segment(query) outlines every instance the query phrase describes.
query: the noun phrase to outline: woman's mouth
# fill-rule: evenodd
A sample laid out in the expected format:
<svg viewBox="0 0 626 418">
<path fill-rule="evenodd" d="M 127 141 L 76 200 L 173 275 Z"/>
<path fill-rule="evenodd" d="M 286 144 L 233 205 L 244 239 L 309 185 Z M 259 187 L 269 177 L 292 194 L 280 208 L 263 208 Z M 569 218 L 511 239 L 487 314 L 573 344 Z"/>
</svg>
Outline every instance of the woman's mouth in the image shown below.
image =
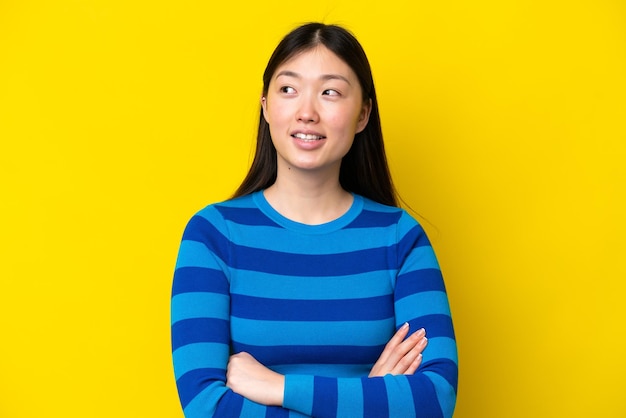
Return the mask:
<svg viewBox="0 0 626 418">
<path fill-rule="evenodd" d="M 312 134 L 296 133 L 291 135 L 293 137 L 299 139 L 303 141 L 317 141 L 325 138 L 325 136 L 318 135 Z"/>
</svg>

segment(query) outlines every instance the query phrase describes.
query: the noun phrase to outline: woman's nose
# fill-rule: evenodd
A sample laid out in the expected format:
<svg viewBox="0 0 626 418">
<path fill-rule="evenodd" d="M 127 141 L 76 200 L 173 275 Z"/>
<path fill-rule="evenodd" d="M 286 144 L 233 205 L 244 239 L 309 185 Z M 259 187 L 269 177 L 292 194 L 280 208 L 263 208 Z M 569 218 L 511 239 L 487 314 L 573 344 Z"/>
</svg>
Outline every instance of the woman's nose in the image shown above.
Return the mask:
<svg viewBox="0 0 626 418">
<path fill-rule="evenodd" d="M 313 98 L 309 97 L 302 97 L 299 103 L 299 107 L 297 113 L 297 121 L 307 123 L 313 122 L 317 122 L 319 118 L 319 115 L 317 111 L 315 102 Z"/>
</svg>

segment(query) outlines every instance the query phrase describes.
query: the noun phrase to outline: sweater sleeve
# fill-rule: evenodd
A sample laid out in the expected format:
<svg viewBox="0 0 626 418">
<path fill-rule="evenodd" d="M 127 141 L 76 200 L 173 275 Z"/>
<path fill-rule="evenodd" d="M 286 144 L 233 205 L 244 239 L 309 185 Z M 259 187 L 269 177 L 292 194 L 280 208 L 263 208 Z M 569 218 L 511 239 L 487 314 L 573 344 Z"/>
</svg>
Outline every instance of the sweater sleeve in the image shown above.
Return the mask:
<svg viewBox="0 0 626 418">
<path fill-rule="evenodd" d="M 183 235 L 174 274 L 171 303 L 171 328 L 172 350 L 175 378 L 181 404 L 186 418 L 231 417 L 302 417 L 306 415 L 278 407 L 267 407 L 251 401 L 235 393 L 226 386 L 226 371 L 230 353 L 230 326 L 229 321 L 230 305 L 229 282 L 227 263 L 229 252 L 228 232 L 225 224 L 215 209 L 209 206 L 190 220 Z"/>
<path fill-rule="evenodd" d="M 405 213 L 398 224 L 397 265 L 394 292 L 394 304 L 396 327 L 408 321 L 412 331 L 425 328 L 428 341 L 420 368 L 412 375 L 387 375 L 383 377 L 334 378 L 300 375 L 286 375 L 284 407 L 317 417 L 451 417 L 455 408 L 458 370 L 457 349 L 448 300 L 441 272 L 432 247 L 421 226 Z"/>
</svg>

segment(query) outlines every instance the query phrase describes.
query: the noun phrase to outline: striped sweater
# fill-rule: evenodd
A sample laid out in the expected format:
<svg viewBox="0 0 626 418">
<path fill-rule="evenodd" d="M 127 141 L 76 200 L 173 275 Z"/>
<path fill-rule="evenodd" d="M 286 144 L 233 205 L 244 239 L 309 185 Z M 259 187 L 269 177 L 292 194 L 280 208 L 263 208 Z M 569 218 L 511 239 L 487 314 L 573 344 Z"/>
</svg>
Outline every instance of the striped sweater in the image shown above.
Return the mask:
<svg viewBox="0 0 626 418">
<path fill-rule="evenodd" d="M 332 222 L 320 225 L 306 225 L 286 219 L 270 206 L 261 191 L 247 196 L 208 206 L 191 218 L 184 232 L 174 276 L 171 306 L 172 346 L 175 377 L 181 402 L 186 418 L 216 417 L 451 417 L 455 406 L 458 373 L 456 343 L 444 283 L 432 248 L 421 226 L 402 209 L 382 205 L 357 195 L 347 213 Z M 229 355 L 244 350 L 270 369 L 285 375 L 284 407 L 263 406 L 242 397 L 227 388 L 225 374 Z M 425 327 L 429 341 L 420 367 L 415 374 L 369 378 L 368 373 L 394 332 L 407 321 L 413 331 Z"/>
</svg>

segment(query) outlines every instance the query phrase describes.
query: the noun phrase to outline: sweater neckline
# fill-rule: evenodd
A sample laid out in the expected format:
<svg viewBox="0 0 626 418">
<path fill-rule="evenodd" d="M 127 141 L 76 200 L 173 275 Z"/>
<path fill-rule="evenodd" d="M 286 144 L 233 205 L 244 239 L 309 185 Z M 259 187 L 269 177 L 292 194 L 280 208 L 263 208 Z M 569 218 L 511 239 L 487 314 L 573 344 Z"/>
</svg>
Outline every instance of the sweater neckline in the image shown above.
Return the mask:
<svg viewBox="0 0 626 418">
<path fill-rule="evenodd" d="M 253 200 L 259 210 L 275 222 L 286 229 L 302 233 L 315 234 L 322 234 L 336 231 L 342 229 L 354 220 L 361 213 L 364 204 L 362 196 L 352 193 L 353 201 L 349 209 L 342 215 L 338 218 L 322 224 L 311 225 L 294 221 L 284 216 L 271 206 L 264 195 L 263 190 L 252 193 Z"/>
</svg>

